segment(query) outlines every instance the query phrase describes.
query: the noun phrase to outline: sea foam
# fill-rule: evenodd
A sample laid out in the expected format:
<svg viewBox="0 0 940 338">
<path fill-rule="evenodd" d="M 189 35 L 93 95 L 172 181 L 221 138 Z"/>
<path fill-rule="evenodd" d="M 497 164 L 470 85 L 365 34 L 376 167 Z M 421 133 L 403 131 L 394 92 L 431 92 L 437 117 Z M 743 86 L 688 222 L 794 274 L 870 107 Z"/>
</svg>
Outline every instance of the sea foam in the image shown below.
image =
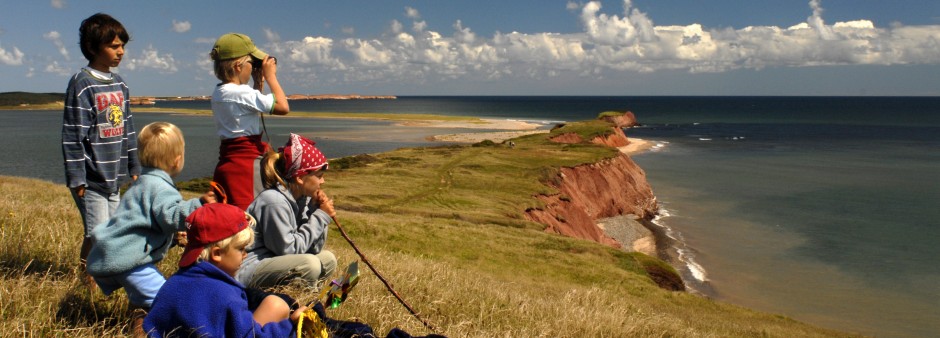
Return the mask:
<svg viewBox="0 0 940 338">
<path fill-rule="evenodd" d="M 697 284 L 702 284 L 708 281 L 707 272 L 704 267 L 695 261 L 695 255 L 687 246 L 681 234 L 667 224 L 666 219 L 674 215 L 667 209 L 660 207 L 659 212 L 652 222 L 661 228 L 667 237 L 672 241 L 678 257 L 678 259 L 690 276 L 694 278 Z"/>
</svg>

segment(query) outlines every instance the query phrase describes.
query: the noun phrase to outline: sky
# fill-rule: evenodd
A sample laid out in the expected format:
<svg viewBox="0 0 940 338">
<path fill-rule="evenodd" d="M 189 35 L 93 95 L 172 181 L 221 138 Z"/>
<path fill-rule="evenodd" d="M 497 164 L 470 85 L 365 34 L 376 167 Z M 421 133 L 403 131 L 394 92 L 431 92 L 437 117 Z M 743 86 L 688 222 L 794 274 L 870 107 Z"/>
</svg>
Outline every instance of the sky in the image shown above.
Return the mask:
<svg viewBox="0 0 940 338">
<path fill-rule="evenodd" d="M 623 0 L 619 1 L 507 0 L 445 1 L 436 0 L 338 1 L 89 1 L 68 0 L 0 1 L 0 91 L 63 92 L 70 76 L 87 64 L 78 47 L 78 27 L 84 18 L 101 11 L 120 20 L 132 36 L 123 61 L 114 71 L 122 75 L 135 96 L 209 96 L 217 83 L 208 54 L 218 36 L 230 32 L 248 34 L 262 50 L 278 58 L 278 79 L 287 94 L 442 95 L 762 95 L 940 96 L 940 0 Z"/>
</svg>

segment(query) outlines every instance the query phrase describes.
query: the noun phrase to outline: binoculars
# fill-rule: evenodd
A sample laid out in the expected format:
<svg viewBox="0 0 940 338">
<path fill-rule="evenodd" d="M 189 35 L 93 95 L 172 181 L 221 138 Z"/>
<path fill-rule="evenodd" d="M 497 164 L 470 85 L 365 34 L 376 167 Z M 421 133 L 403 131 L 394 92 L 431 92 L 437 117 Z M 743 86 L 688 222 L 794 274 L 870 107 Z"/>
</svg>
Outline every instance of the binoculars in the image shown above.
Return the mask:
<svg viewBox="0 0 940 338">
<path fill-rule="evenodd" d="M 262 59 L 257 59 L 252 57 L 252 67 L 255 69 L 261 69 L 263 61 Z M 267 57 L 273 59 L 275 64 L 277 63 L 277 59 L 276 58 L 272 56 L 269 56 Z"/>
</svg>

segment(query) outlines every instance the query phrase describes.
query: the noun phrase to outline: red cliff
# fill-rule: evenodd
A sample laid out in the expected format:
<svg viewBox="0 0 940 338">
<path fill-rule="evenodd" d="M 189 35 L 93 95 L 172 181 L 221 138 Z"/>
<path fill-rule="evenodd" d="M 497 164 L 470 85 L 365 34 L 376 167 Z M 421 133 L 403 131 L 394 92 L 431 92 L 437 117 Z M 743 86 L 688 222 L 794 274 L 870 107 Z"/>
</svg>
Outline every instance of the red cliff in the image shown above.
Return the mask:
<svg viewBox="0 0 940 338">
<path fill-rule="evenodd" d="M 633 214 L 645 219 L 652 219 L 658 209 L 655 197 L 643 171 L 629 156 L 622 154 L 596 163 L 561 169 L 557 183 L 558 194 L 535 196 L 546 204 L 543 208 L 526 210 L 527 219 L 547 225 L 545 231 L 594 241 L 615 247 L 622 247 L 620 243 L 609 237 L 597 225 L 596 220 L 620 215 Z M 633 114 L 628 112 L 620 116 L 607 116 L 603 118 L 612 124 L 613 133 L 603 136 L 596 137 L 590 142 L 613 147 L 621 147 L 629 143 L 621 127 L 636 124 Z M 551 139 L 557 142 L 572 143 L 582 142 L 577 134 L 563 134 Z"/>
</svg>

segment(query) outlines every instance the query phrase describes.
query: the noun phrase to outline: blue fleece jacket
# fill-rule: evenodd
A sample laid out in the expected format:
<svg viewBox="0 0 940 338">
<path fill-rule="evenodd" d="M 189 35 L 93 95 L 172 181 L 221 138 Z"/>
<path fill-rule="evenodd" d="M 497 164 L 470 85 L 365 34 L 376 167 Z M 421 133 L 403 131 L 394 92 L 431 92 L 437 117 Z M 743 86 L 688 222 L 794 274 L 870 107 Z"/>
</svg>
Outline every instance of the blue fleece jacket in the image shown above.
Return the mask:
<svg viewBox="0 0 940 338">
<path fill-rule="evenodd" d="M 292 322 L 288 319 L 261 326 L 254 320 L 252 311 L 248 307 L 247 296 L 243 286 L 227 274 L 209 262 L 201 262 L 182 269 L 168 279 L 158 293 L 151 309 L 144 321 L 144 328 L 149 337 L 177 336 L 182 337 L 289 337 L 295 334 Z"/>
<path fill-rule="evenodd" d="M 144 167 L 140 176 L 128 189 L 120 201 L 117 209 L 107 223 L 96 226 L 92 233 L 94 243 L 87 259 L 87 270 L 90 275 L 100 277 L 120 274 L 142 265 L 161 261 L 172 244 L 174 232 L 186 230 L 184 223 L 189 214 L 202 205 L 198 198 L 184 201 L 181 195 L 174 185 L 168 173 L 158 168 Z"/>
</svg>

